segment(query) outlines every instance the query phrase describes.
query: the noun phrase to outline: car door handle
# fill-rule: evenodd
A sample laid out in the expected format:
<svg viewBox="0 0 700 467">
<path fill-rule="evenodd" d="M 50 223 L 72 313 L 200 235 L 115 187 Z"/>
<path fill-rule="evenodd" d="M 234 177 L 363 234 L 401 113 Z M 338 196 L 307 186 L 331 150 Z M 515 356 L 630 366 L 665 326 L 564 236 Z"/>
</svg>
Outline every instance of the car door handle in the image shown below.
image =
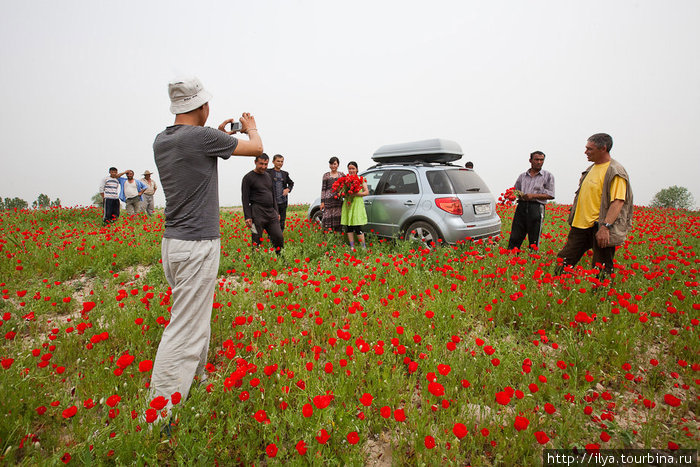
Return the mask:
<svg viewBox="0 0 700 467">
<path fill-rule="evenodd" d="M 404 205 L 408 206 L 412 206 L 416 204 L 412 201 L 410 200 L 406 200 L 408 201 L 404 202 Z"/>
<path fill-rule="evenodd" d="M 364 204 L 368 206 L 371 206 L 372 202 L 371 200 L 364 200 Z"/>
</svg>

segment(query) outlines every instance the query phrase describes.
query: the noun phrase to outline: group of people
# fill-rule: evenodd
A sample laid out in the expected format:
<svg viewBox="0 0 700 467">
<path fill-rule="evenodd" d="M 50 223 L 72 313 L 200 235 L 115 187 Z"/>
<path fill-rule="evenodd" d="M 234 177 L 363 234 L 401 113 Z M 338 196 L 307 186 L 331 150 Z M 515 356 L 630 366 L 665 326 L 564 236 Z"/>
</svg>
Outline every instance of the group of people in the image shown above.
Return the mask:
<svg viewBox="0 0 700 467">
<path fill-rule="evenodd" d="M 615 248 L 623 243 L 631 227 L 633 212 L 633 195 L 628 174 L 622 165 L 609 155 L 613 145 L 612 136 L 598 132 L 587 139 L 584 153 L 592 164 L 582 173 L 568 219 L 571 228 L 564 246 L 557 254 L 559 260 L 555 272 L 560 274 L 565 266 L 575 266 L 590 248 L 593 252 L 592 264 L 604 273 L 612 273 Z M 508 245 L 509 249 L 520 248 L 527 235 L 530 247 L 538 247 L 547 201 L 555 198 L 555 184 L 553 175 L 542 169 L 546 155 L 539 150 L 530 154 L 530 169 L 520 175 L 513 186 L 517 192 L 517 206 L 512 222 L 511 234 Z"/>
<path fill-rule="evenodd" d="M 156 136 L 153 146 L 154 156 L 166 200 L 164 233 L 161 248 L 163 269 L 172 291 L 172 304 L 169 324 L 164 330 L 155 359 L 150 386 L 152 397 L 162 396 L 170 401 L 175 392 L 186 400 L 194 379 L 206 380 L 205 368 L 210 336 L 210 322 L 220 257 L 219 205 L 217 164 L 219 159 L 229 159 L 231 155 L 255 157 L 255 168 L 242 178 L 243 207 L 246 225 L 251 229 L 253 246 L 259 245 L 262 231 L 266 229 L 277 252 L 282 248 L 287 196 L 294 186 L 288 174 L 281 169 L 284 160 L 279 154 L 273 158 L 274 168 L 268 169 L 269 157 L 265 154 L 255 119 L 250 113 L 242 113 L 240 133 L 247 135 L 247 140 L 234 137 L 225 127 L 235 119 L 227 119 L 216 129 L 204 126 L 208 118 L 210 95 L 196 78 L 169 82 L 170 111 L 175 115 L 174 123 Z M 624 167 L 609 157 L 613 139 L 600 133 L 591 137 L 586 144 L 586 153 L 593 164 L 583 174 L 570 216 L 571 230 L 566 245 L 559 254 L 563 265 L 576 263 L 588 248 L 594 248 L 594 260 L 611 269 L 614 249 L 624 238 L 631 222 L 632 193 Z M 554 178 L 542 169 L 545 155 L 538 151 L 530 156 L 531 168 L 519 178 L 517 186 L 521 193 L 513 227 L 512 246 L 519 246 L 527 234 L 531 245 L 537 245 L 545 203 L 554 197 Z M 339 159 L 334 157 L 329 160 L 330 171 L 323 176 L 322 193 L 323 227 L 338 232 L 344 224 L 352 246 L 355 238 L 364 246 L 364 237 L 361 228 L 367 221 L 362 198 L 368 194 L 366 181 L 360 191 L 344 200 L 337 198 L 332 189 L 333 183 L 345 174 L 338 171 Z M 132 182 L 133 172 L 128 170 L 125 182 L 114 168 L 103 192 L 106 200 L 115 197 L 119 186 L 125 200 L 146 194 L 146 185 Z M 357 164 L 348 163 L 348 174 L 357 174 Z M 173 423 L 165 423 L 164 432 L 169 435 Z"/>
<path fill-rule="evenodd" d="M 131 215 L 145 212 L 148 216 L 152 216 L 154 212 L 154 195 L 158 187 L 155 181 L 151 177 L 152 173 L 146 169 L 141 180 L 135 179 L 133 170 L 127 170 L 119 173 L 116 167 L 110 167 L 108 176 L 101 181 L 98 191 L 102 198 L 103 210 L 103 222 L 107 224 L 116 221 L 120 214 L 120 201 L 125 203 L 127 214 Z"/>
<path fill-rule="evenodd" d="M 334 183 L 346 175 L 338 170 L 340 160 L 335 156 L 330 158 L 329 163 L 330 171 L 325 173 L 322 178 L 321 197 L 322 225 L 324 230 L 337 232 L 346 231 L 351 250 L 355 248 L 355 237 L 364 250 L 366 247 L 365 238 L 362 228 L 367 222 L 366 212 L 362 198 L 370 193 L 365 180 L 363 178 L 361 189 L 356 193 L 347 195 L 345 199 L 337 195 L 333 188 Z M 347 164 L 348 175 L 358 175 L 358 166 L 356 162 L 352 161 Z"/>
</svg>

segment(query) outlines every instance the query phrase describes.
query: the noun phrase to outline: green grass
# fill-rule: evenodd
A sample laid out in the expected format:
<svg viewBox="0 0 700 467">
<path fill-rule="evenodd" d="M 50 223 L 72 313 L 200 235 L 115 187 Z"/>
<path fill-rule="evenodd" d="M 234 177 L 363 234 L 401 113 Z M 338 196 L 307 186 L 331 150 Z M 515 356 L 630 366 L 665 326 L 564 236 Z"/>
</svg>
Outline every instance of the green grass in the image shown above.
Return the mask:
<svg viewBox="0 0 700 467">
<path fill-rule="evenodd" d="M 539 465 L 543 449 L 598 445 L 602 448 L 697 448 L 698 362 L 698 252 L 700 219 L 696 213 L 638 208 L 628 242 L 618 250 L 615 277 L 600 284 L 586 256 L 577 269 L 553 277 L 556 254 L 567 236 L 566 206 L 550 205 L 540 251 L 515 255 L 504 251 L 513 208 L 500 208 L 506 238 L 429 249 L 411 243 L 370 238 L 370 251 L 352 253 L 341 237 L 323 233 L 304 219 L 307 206 L 290 206 L 283 254 L 252 250 L 240 211 L 224 210 L 221 217 L 221 262 L 213 312 L 208 384 L 194 383 L 189 399 L 175 406 L 176 425 L 171 441 L 160 441 L 160 422 L 146 423 L 150 371 L 139 372 L 139 362 L 153 360 L 168 313 L 168 287 L 159 263 L 163 218 L 123 218 L 104 228 L 96 208 L 0 213 L 0 337 L 0 395 L 0 459 L 7 464 L 58 464 L 67 452 L 72 462 L 98 464 L 161 464 L 178 463 L 362 465 L 388 456 L 393 464 Z M 117 359 L 128 352 L 135 360 L 117 376 Z M 315 407 L 315 397 L 333 394 L 326 408 Z M 469 432 L 460 439 L 453 432 L 456 423 L 464 424 Z M 239 366 L 248 370 L 236 383 L 229 378 Z M 526 418 L 530 425 L 519 431 L 514 425 L 517 416 Z M 677 408 L 664 403 L 667 393 L 681 400 Z M 495 401 L 497 392 L 511 394 L 505 406 Z M 331 436 L 324 445 L 315 439 L 323 429 Z M 62 412 L 75 404 L 78 413 L 66 419 Z M 550 440 L 540 445 L 534 433 L 543 431 Z M 369 407 L 359 401 L 366 392 L 374 397 Z M 114 408 L 106 404 L 112 395 L 122 398 Z M 433 436 L 437 446 L 428 450 L 425 436 Z M 81 313 L 85 302 L 96 304 L 88 314 Z M 295 446 L 304 441 L 307 451 L 302 457 Z M 314 406 L 310 418 L 303 415 L 305 404 Z M 262 409 L 269 424 L 253 418 Z M 352 431 L 360 438 L 355 445 L 347 441 Z M 273 444 L 278 450 L 273 458 L 265 452 Z M 602 442 L 602 431 L 612 437 Z"/>
</svg>

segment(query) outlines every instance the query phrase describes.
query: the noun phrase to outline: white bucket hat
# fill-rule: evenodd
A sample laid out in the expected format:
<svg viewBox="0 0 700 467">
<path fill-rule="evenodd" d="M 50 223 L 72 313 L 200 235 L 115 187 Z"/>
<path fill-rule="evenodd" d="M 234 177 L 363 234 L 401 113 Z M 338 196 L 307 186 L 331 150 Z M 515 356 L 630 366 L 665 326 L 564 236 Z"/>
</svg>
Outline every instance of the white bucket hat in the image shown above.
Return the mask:
<svg viewBox="0 0 700 467">
<path fill-rule="evenodd" d="M 205 104 L 212 98 L 211 94 L 204 90 L 202 84 L 198 78 L 194 77 L 191 78 L 175 80 L 169 83 L 168 89 L 171 102 L 170 111 L 174 114 L 180 114 L 189 112 L 198 108 Z"/>
</svg>

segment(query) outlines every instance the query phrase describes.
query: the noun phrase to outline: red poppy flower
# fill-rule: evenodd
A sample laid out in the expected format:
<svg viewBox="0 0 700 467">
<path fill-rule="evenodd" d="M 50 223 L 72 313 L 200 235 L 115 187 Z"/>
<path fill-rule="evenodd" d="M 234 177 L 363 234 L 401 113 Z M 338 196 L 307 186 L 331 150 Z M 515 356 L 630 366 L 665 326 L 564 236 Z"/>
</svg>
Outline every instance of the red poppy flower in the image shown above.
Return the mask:
<svg viewBox="0 0 700 467">
<path fill-rule="evenodd" d="M 150 408 L 146 410 L 145 414 L 147 423 L 153 423 L 158 417 L 158 411 L 152 408 Z"/>
<path fill-rule="evenodd" d="M 456 423 L 453 427 L 453 433 L 457 438 L 461 439 L 465 437 L 468 433 L 468 430 L 464 424 L 460 423 Z"/>
<path fill-rule="evenodd" d="M 500 391 L 498 393 L 497 391 L 495 398 L 497 403 L 504 406 L 510 403 L 511 399 L 511 395 L 510 397 L 506 392 Z"/>
<path fill-rule="evenodd" d="M 67 419 L 71 418 L 77 414 L 77 407 L 74 405 L 64 410 L 62 413 L 63 418 Z"/>
<path fill-rule="evenodd" d="M 117 361 L 117 366 L 121 369 L 123 370 L 127 368 L 134 361 L 135 357 L 127 353 L 127 354 L 120 356 Z"/>
<path fill-rule="evenodd" d="M 383 418 L 388 419 L 391 415 L 391 408 L 388 406 L 382 406 L 380 410 L 380 414 Z"/>
<path fill-rule="evenodd" d="M 114 407 L 121 401 L 121 397 L 120 396 L 115 394 L 107 398 L 106 403 L 109 407 Z"/>
<path fill-rule="evenodd" d="M 296 444 L 295 448 L 299 454 L 300 455 L 305 455 L 307 451 L 306 443 L 302 440 L 301 440 Z"/>
<path fill-rule="evenodd" d="M 139 372 L 147 372 L 152 370 L 153 364 L 152 360 L 144 360 L 139 363 Z"/>
<path fill-rule="evenodd" d="M 181 400 L 181 393 L 179 392 L 174 392 L 171 397 L 171 401 L 173 405 L 177 405 Z"/>
<path fill-rule="evenodd" d="M 359 441 L 359 437 L 358 432 L 355 431 L 348 433 L 347 437 L 346 437 L 349 444 L 354 445 L 358 443 Z"/>
<path fill-rule="evenodd" d="M 168 399 L 166 399 L 162 396 L 158 396 L 151 400 L 151 401 L 149 405 L 156 410 L 161 410 L 167 405 Z"/>
<path fill-rule="evenodd" d="M 433 449 L 436 445 L 435 440 L 432 436 L 428 435 L 427 435 L 424 440 L 425 447 L 428 449 Z"/>
<path fill-rule="evenodd" d="M 311 404 L 307 403 L 302 407 L 302 413 L 305 418 L 308 418 L 312 416 L 313 414 L 313 407 Z"/>
<path fill-rule="evenodd" d="M 443 396 L 445 392 L 444 387 L 444 386 L 436 382 L 430 382 L 428 386 L 428 391 L 433 395 L 437 397 Z"/>
<path fill-rule="evenodd" d="M 268 418 L 266 413 L 265 411 L 261 409 L 262 410 L 258 410 L 254 415 L 255 420 L 261 423 L 265 422 Z"/>
<path fill-rule="evenodd" d="M 371 405 L 373 400 L 373 396 L 372 395 L 368 393 L 364 393 L 360 399 L 361 404 L 367 407 Z"/>
<path fill-rule="evenodd" d="M 314 438 L 321 444 L 326 444 L 329 439 L 330 439 L 330 435 L 328 433 L 325 429 L 321 429 L 320 431 L 319 429 L 318 435 Z"/>
<path fill-rule="evenodd" d="M 274 443 L 269 445 L 266 448 L 266 453 L 268 457 L 274 458 L 277 455 L 278 449 L 277 447 Z"/>
<path fill-rule="evenodd" d="M 668 405 L 672 406 L 673 407 L 678 407 L 680 406 L 682 401 L 678 398 L 671 394 L 665 394 L 664 397 L 664 402 Z"/>
<path fill-rule="evenodd" d="M 550 439 L 546 434 L 546 433 L 542 431 L 538 431 L 534 433 L 534 435 L 538 443 L 543 445 L 547 443 Z"/>
<path fill-rule="evenodd" d="M 394 417 L 396 421 L 401 422 L 405 421 L 406 419 L 406 417 L 404 409 L 396 409 L 394 412 Z"/>
<path fill-rule="evenodd" d="M 323 409 L 329 406 L 334 397 L 332 394 L 325 394 L 327 395 L 322 395 L 316 396 L 313 398 L 313 402 L 317 409 Z"/>
<path fill-rule="evenodd" d="M 514 426 L 518 432 L 526 429 L 530 423 L 528 419 L 524 417 L 518 416 L 517 415 L 514 422 Z"/>
</svg>

